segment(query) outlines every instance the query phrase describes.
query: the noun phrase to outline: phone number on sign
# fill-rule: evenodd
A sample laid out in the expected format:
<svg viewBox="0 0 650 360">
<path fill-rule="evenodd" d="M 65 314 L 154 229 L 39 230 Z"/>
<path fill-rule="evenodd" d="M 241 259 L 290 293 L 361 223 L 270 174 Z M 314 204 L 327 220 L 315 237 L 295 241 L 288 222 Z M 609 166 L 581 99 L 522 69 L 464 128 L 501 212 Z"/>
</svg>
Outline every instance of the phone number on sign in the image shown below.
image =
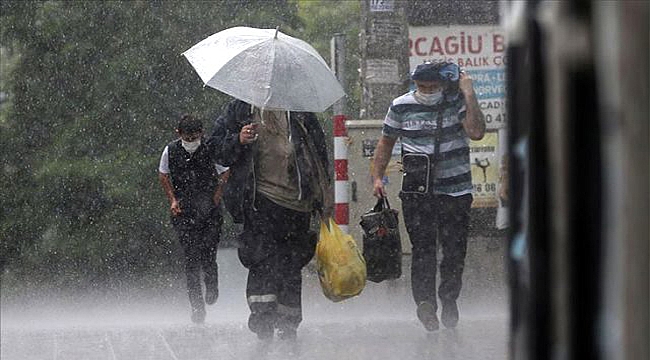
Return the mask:
<svg viewBox="0 0 650 360">
<path fill-rule="evenodd" d="M 489 193 L 495 193 L 496 191 L 496 184 L 494 183 L 485 183 L 483 184 L 473 184 L 474 192 L 477 193 L 484 193 L 482 192 Z"/>
</svg>

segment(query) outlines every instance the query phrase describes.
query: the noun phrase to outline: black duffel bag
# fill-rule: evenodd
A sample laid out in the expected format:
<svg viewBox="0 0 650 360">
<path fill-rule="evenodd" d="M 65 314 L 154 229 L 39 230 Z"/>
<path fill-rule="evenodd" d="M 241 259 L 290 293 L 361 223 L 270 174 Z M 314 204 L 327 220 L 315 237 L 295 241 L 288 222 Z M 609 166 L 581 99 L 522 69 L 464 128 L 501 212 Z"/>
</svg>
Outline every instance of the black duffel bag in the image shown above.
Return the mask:
<svg viewBox="0 0 650 360">
<path fill-rule="evenodd" d="M 367 279 L 374 282 L 379 282 L 390 279 L 396 279 L 401 276 L 402 268 L 402 253 L 400 235 L 398 225 L 398 211 L 390 208 L 387 198 L 381 197 L 373 209 L 361 216 L 361 220 L 360 224 L 363 230 L 363 255 L 366 261 L 367 271 Z"/>
</svg>

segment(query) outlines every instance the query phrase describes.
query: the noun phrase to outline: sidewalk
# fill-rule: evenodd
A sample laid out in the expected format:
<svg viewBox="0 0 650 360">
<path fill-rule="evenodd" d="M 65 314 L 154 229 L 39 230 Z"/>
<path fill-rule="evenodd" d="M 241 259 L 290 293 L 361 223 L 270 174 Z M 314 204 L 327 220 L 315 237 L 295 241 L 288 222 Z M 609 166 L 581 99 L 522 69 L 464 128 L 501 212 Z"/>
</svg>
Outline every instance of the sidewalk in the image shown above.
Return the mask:
<svg viewBox="0 0 650 360">
<path fill-rule="evenodd" d="M 299 330 L 298 339 L 294 344 L 280 341 L 261 342 L 245 327 L 248 311 L 245 298 L 246 270 L 238 263 L 235 249 L 221 249 L 218 258 L 220 269 L 220 298 L 216 305 L 209 307 L 205 326 L 191 325 L 182 283 L 171 299 L 152 298 L 137 300 L 96 299 L 73 302 L 54 298 L 45 305 L 31 307 L 27 304 L 2 304 L 1 358 L 5 360 L 54 359 L 78 360 L 95 359 L 316 359 L 356 360 L 371 359 L 490 359 L 501 360 L 507 358 L 507 304 L 501 279 L 482 279 L 491 283 L 482 284 L 473 277 L 489 275 L 489 256 L 477 246 L 468 256 L 468 264 L 473 263 L 476 267 L 468 269 L 463 292 L 459 301 L 461 319 L 457 329 L 426 333 L 415 317 L 415 308 L 410 293 L 408 263 L 401 279 L 377 284 L 369 282 L 361 296 L 338 303 L 331 302 L 322 295 L 317 277 L 310 266 L 305 269 L 303 285 L 304 320 Z"/>
</svg>

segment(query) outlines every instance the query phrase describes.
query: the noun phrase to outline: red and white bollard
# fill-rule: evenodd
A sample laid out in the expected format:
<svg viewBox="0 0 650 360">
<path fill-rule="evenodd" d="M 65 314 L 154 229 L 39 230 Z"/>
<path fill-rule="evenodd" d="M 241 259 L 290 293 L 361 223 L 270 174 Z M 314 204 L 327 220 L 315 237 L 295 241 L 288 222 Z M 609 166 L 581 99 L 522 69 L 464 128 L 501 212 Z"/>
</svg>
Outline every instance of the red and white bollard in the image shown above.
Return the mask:
<svg viewBox="0 0 650 360">
<path fill-rule="evenodd" d="M 348 233 L 349 217 L 349 193 L 348 170 L 348 145 L 347 130 L 345 124 L 346 119 L 344 115 L 334 115 L 333 120 L 334 150 L 335 189 L 334 187 L 335 197 L 335 216 L 334 214 L 335 221 L 343 232 Z"/>
</svg>

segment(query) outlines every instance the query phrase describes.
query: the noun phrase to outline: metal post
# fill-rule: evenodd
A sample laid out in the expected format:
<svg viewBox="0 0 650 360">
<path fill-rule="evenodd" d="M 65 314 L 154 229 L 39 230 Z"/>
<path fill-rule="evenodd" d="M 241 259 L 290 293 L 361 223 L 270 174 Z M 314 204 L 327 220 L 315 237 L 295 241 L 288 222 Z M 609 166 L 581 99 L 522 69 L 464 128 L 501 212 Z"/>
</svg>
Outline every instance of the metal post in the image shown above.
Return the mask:
<svg viewBox="0 0 650 360">
<path fill-rule="evenodd" d="M 344 233 L 348 233 L 349 229 L 349 193 L 348 170 L 348 145 L 347 130 L 345 124 L 346 119 L 345 115 L 346 99 L 347 98 L 343 97 L 333 105 L 334 114 L 333 119 L 334 146 L 335 194 L 335 212 L 334 217 L 336 222 Z M 335 34 L 331 41 L 331 64 L 337 78 L 345 90 L 345 34 Z"/>
</svg>

